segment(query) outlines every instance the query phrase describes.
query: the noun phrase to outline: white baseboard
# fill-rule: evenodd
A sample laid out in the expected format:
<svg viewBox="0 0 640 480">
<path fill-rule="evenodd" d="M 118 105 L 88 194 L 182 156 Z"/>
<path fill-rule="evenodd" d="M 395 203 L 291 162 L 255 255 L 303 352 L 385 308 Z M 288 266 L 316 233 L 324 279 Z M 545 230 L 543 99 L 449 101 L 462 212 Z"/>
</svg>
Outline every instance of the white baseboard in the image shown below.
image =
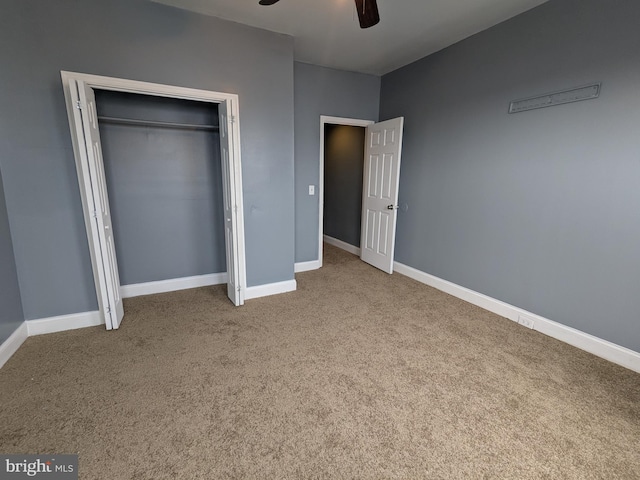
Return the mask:
<svg viewBox="0 0 640 480">
<path fill-rule="evenodd" d="M 290 280 L 286 281 L 268 284 L 251 287 L 246 288 L 245 300 L 268 296 L 283 293 L 294 291 L 297 289 L 297 284 L 296 280 Z"/>
<path fill-rule="evenodd" d="M 559 340 L 629 369 L 640 373 L 640 353 L 634 351 L 548 319 L 501 301 L 426 273 L 398 262 L 394 262 L 395 271 L 406 276 L 499 315 L 518 322 L 520 316 L 524 316 L 533 321 L 533 329 Z"/>
<path fill-rule="evenodd" d="M 0 345 L 0 369 L 4 365 L 19 348 L 29 336 L 26 322 L 22 322 L 18 328 Z"/>
<path fill-rule="evenodd" d="M 25 321 L 27 327 L 29 336 L 39 335 L 94 326 L 103 325 L 104 323 L 99 311 L 86 312 L 74 314 Z"/>
<path fill-rule="evenodd" d="M 311 261 L 301 262 L 295 263 L 294 270 L 294 272 L 297 273 L 309 271 L 314 270 L 321 268 L 321 262 L 318 260 L 315 260 Z"/>
<path fill-rule="evenodd" d="M 227 272 L 209 274 L 187 277 L 157 281 L 136 284 L 124 285 L 120 286 L 120 291 L 123 298 L 127 298 L 145 295 L 154 294 L 200 287 L 227 283 Z"/>
<path fill-rule="evenodd" d="M 632 370 L 640 373 L 640 353 L 634 351 L 548 319 L 480 293 L 439 278 L 398 262 L 394 262 L 395 271 L 489 311 L 517 322 L 520 316 L 528 317 L 532 322 L 535 330 Z M 29 336 L 51 333 L 104 324 L 98 311 L 80 313 L 26 321 L 6 340 L 0 346 L 0 369 Z M 245 298 L 250 299 L 287 292 L 296 291 L 297 285 L 295 280 L 280 282 L 247 288 Z M 351 249 L 357 248 L 337 240 Z M 325 235 L 325 241 L 332 244 Z M 218 283 L 226 283 L 226 278 Z M 342 249 L 341 245 L 335 245 Z"/>
<path fill-rule="evenodd" d="M 361 250 L 360 248 L 335 238 L 331 237 L 325 234 L 323 237 L 324 242 L 342 249 L 346 251 L 355 255 L 360 256 Z"/>
</svg>

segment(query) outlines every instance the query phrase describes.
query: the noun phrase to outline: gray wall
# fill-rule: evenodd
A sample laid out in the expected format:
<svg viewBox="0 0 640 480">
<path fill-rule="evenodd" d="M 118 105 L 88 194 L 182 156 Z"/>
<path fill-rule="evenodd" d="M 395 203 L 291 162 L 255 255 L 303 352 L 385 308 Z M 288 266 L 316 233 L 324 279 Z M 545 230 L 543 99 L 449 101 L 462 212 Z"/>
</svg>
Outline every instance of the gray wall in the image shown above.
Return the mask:
<svg viewBox="0 0 640 480">
<path fill-rule="evenodd" d="M 640 352 L 640 297 L 637 290 L 640 283 L 640 132 L 640 28 L 640 3 L 635 0 L 554 0 L 411 65 L 382 77 L 381 119 L 405 115 L 405 130 L 399 201 L 410 209 L 399 214 L 395 260 L 631 349 Z M 511 100 L 595 82 L 603 81 L 600 99 L 508 115 L 506 111 Z"/>
<path fill-rule="evenodd" d="M 0 172 L 0 344 L 6 340 L 19 326 L 24 320 L 15 262 L 14 257 L 14 253 L 6 208 L 2 176 Z"/>
<path fill-rule="evenodd" d="M 364 162 L 365 128 L 354 126 L 325 124 L 324 174 L 324 234 L 343 241 L 357 247 L 360 246 L 362 199 Z"/>
<path fill-rule="evenodd" d="M 226 272 L 225 243 L 220 148 L 218 131 L 130 125 L 100 121 L 100 132 L 121 284 L 125 285 L 214 273 Z M 177 123 L 181 124 L 218 126 L 218 109 L 216 104 L 108 91 L 96 91 L 97 111 L 100 116 Z"/>
<path fill-rule="evenodd" d="M 293 38 L 141 0 L 58 0 L 50 3 L 37 0 L 3 0 L 0 25 L 0 159 L 25 317 L 31 319 L 95 310 L 97 304 L 59 70 L 66 70 L 239 94 L 248 282 L 250 286 L 293 279 L 294 247 L 293 93 Z"/>
<path fill-rule="evenodd" d="M 296 62 L 294 67 L 295 77 L 295 225 L 295 262 L 313 261 L 318 259 L 318 195 L 308 196 L 308 185 L 319 185 L 320 116 L 324 115 L 377 121 L 379 108 L 380 77 L 337 70 Z"/>
</svg>

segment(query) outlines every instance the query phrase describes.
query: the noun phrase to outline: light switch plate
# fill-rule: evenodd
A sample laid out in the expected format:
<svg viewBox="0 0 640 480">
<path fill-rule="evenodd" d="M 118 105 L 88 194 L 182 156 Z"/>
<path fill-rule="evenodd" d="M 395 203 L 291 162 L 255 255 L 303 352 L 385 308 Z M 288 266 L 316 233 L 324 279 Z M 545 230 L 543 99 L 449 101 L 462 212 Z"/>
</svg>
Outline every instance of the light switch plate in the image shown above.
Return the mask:
<svg viewBox="0 0 640 480">
<path fill-rule="evenodd" d="M 309 185 L 309 194 L 310 196 L 315 195 L 315 186 L 313 185 Z"/>
</svg>

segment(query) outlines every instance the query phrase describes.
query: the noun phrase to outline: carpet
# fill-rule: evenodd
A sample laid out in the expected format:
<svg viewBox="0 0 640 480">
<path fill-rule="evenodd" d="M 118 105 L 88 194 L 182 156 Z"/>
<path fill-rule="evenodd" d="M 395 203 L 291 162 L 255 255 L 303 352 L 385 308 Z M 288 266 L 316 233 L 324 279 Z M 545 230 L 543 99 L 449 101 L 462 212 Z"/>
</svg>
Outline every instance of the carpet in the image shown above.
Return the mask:
<svg viewBox="0 0 640 480">
<path fill-rule="evenodd" d="M 239 309 L 229 303 L 223 285 L 127 299 L 121 330 L 109 332 L 100 326 L 29 338 L 0 371 L 0 453 L 78 453 L 81 479 L 461 479 L 640 479 L 640 375 L 397 274 L 388 275 L 327 244 L 321 270 L 297 274 L 298 291 L 249 301 Z"/>
</svg>

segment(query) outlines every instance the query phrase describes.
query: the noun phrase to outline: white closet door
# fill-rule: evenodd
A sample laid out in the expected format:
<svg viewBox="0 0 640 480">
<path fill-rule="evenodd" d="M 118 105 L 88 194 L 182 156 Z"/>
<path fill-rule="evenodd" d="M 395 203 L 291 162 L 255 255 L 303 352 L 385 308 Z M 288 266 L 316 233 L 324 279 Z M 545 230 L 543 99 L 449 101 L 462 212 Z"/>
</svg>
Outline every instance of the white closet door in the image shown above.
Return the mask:
<svg viewBox="0 0 640 480">
<path fill-rule="evenodd" d="M 219 104 L 220 141 L 223 185 L 226 257 L 227 271 L 227 295 L 236 306 L 244 304 L 244 292 L 241 287 L 240 275 L 239 242 L 239 230 L 238 211 L 241 205 L 238 199 L 238 193 L 235 187 L 238 183 L 236 178 L 239 174 L 230 160 L 230 150 L 233 146 L 233 141 L 230 137 L 232 118 L 228 112 L 226 101 Z"/>
<path fill-rule="evenodd" d="M 403 117 L 370 125 L 366 129 L 365 157 L 363 191 L 361 238 L 361 259 L 366 262 L 390 274 L 393 272 L 399 181 L 403 127 Z"/>
<path fill-rule="evenodd" d="M 88 187 L 86 191 L 90 197 L 84 200 L 91 210 L 90 214 L 93 218 L 90 241 L 94 250 L 96 259 L 94 267 L 96 280 L 99 284 L 99 297 L 100 309 L 104 316 L 105 325 L 107 329 L 118 329 L 124 315 L 113 233 L 99 131 L 94 90 L 81 81 L 75 81 L 75 89 L 71 88 L 77 108 L 75 112 L 77 122 L 82 130 L 81 140 L 84 137 L 84 145 L 81 145 L 80 152 L 83 164 L 80 172 L 83 181 Z"/>
</svg>

